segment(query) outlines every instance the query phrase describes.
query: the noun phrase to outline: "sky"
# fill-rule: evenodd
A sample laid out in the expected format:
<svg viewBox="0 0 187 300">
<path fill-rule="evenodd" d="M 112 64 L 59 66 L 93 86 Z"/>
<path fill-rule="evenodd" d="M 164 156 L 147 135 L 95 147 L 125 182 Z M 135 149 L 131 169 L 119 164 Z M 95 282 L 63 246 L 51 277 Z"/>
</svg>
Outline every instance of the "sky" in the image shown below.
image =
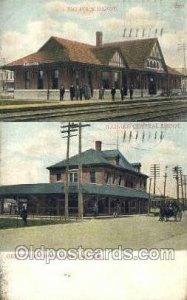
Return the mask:
<svg viewBox="0 0 187 300">
<path fill-rule="evenodd" d="M 131 39 L 137 38 L 141 38 L 144 31 L 144 37 L 158 37 L 160 43 L 167 63 L 173 67 L 180 68 L 184 66 L 184 53 L 178 49 L 178 44 L 186 42 L 187 30 L 187 0 L 120 0 L 116 1 L 112 0 L 98 0 L 98 1 L 84 0 L 0 0 L 0 50 L 1 48 L 0 58 L 8 62 L 26 55 L 37 51 L 52 35 L 88 43 L 95 44 L 95 32 L 99 30 L 103 31 L 104 37 L 104 42 L 109 42 L 128 39 L 131 31 Z"/>
<path fill-rule="evenodd" d="M 187 162 L 186 158 L 187 140 L 187 123 L 110 123 L 101 122 L 97 123 L 89 123 L 92 126 L 83 128 L 82 149 L 84 151 L 91 148 L 95 148 L 95 141 L 98 140 L 102 141 L 102 150 L 118 148 L 130 163 L 141 162 L 142 166 L 142 172 L 150 176 L 150 168 L 152 164 L 158 164 L 160 167 L 160 176 L 157 181 L 156 194 L 163 194 L 163 187 L 165 168 L 168 165 L 168 173 L 166 194 L 170 196 L 176 197 L 176 183 L 172 173 L 172 168 L 179 164 L 183 169 L 183 174 L 187 175 Z M 1 142 L 0 155 L 1 160 L 0 167 L 0 180 L 2 185 L 49 182 L 49 173 L 46 168 L 66 158 L 66 139 L 63 139 L 60 130 L 61 123 L 45 122 L 31 123 L 10 123 L 0 123 Z M 70 155 L 74 155 L 78 153 L 78 137 L 72 137 L 70 147 Z"/>
</svg>

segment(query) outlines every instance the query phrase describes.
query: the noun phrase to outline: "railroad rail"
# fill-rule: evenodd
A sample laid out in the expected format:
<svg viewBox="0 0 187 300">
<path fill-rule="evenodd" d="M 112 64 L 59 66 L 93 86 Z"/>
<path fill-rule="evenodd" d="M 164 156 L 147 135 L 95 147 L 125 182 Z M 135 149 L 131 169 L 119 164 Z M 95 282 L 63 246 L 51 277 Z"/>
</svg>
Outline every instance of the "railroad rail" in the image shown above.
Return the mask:
<svg viewBox="0 0 187 300">
<path fill-rule="evenodd" d="M 125 121 L 150 121 L 170 119 L 173 115 L 180 120 L 180 115 L 187 116 L 187 99 L 183 98 L 174 99 L 168 98 L 160 99 L 156 99 L 135 100 L 127 101 L 105 102 L 95 102 L 89 103 L 89 101 L 81 104 L 77 104 L 74 102 L 70 105 L 57 104 L 38 107 L 6 108 L 0 109 L 0 121 L 14 122 L 41 121 L 112 121 L 118 120 Z"/>
</svg>

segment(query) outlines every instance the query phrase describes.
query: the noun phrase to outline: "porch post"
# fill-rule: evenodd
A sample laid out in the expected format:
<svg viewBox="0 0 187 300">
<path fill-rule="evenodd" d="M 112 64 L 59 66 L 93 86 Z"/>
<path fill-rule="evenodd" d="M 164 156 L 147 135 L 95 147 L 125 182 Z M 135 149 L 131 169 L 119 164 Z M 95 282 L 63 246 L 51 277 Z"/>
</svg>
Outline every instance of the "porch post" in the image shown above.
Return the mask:
<svg viewBox="0 0 187 300">
<path fill-rule="evenodd" d="M 60 201 L 61 200 L 57 199 L 57 204 L 56 208 L 57 212 L 57 215 L 60 215 Z"/>
<path fill-rule="evenodd" d="M 4 199 L 0 199 L 0 214 L 4 214 Z"/>
<path fill-rule="evenodd" d="M 111 200 L 109 196 L 108 201 L 108 213 L 110 216 L 111 212 Z"/>
</svg>

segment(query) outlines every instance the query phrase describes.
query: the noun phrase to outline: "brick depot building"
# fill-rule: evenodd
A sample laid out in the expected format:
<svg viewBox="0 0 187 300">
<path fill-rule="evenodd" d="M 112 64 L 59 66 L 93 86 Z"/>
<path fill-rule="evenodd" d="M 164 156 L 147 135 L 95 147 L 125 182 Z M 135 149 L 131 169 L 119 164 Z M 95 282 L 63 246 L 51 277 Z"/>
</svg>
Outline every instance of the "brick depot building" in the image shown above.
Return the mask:
<svg viewBox="0 0 187 300">
<path fill-rule="evenodd" d="M 110 90 L 113 86 L 117 89 L 117 98 L 120 94 L 119 89 L 123 87 L 127 93 L 132 84 L 135 96 L 142 96 L 150 94 L 163 94 L 173 92 L 177 92 L 181 87 L 181 74 L 175 70 L 167 66 L 157 38 L 141 39 L 109 43 L 103 43 L 103 36 L 102 32 L 96 32 L 96 45 L 91 45 L 52 36 L 37 52 L 12 62 L 5 66 L 5 68 L 15 72 L 15 98 L 20 99 L 30 99 L 59 100 L 59 89 L 62 84 L 66 90 L 64 99 L 70 99 L 69 91 L 70 85 L 79 86 L 89 85 L 92 98 L 99 99 L 99 90 L 102 86 L 105 90 L 105 98 L 111 97 Z"/>
<path fill-rule="evenodd" d="M 141 163 L 130 164 L 119 150 L 106 150 L 102 151 L 101 146 L 101 142 L 96 142 L 96 149 L 90 149 L 81 153 L 82 175 L 82 187 L 84 214 L 85 216 L 93 214 L 93 205 L 97 201 L 100 215 L 109 215 L 113 214 L 116 204 L 120 204 L 121 214 L 138 214 L 147 213 L 149 196 L 146 191 L 147 187 L 147 175 L 141 173 Z M 28 184 L 4 186 L 0 186 L 1 213 L 3 213 L 3 204 L 6 199 L 15 199 L 20 207 L 23 202 L 27 203 L 28 213 L 39 214 L 47 214 L 51 213 L 55 215 L 64 215 L 65 209 L 65 193 L 64 191 L 66 178 L 65 173 L 67 162 L 68 161 L 64 160 L 56 164 L 47 168 L 50 174 L 50 183 Z M 78 211 L 78 169 L 79 155 L 75 155 L 69 159 L 69 215 L 77 215 Z"/>
</svg>

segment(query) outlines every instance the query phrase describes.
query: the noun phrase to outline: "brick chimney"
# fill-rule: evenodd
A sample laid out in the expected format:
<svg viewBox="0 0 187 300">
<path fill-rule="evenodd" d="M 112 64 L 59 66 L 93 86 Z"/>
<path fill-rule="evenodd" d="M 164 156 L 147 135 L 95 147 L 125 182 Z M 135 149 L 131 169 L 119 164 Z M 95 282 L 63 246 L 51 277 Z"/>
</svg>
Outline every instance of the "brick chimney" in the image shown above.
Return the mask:
<svg viewBox="0 0 187 300">
<path fill-rule="evenodd" d="M 102 142 L 100 141 L 96 141 L 95 144 L 95 150 L 97 151 L 101 151 L 102 147 Z"/>
<path fill-rule="evenodd" d="M 97 31 L 96 34 L 96 47 L 101 47 L 103 44 L 103 33 L 101 31 Z"/>
</svg>

